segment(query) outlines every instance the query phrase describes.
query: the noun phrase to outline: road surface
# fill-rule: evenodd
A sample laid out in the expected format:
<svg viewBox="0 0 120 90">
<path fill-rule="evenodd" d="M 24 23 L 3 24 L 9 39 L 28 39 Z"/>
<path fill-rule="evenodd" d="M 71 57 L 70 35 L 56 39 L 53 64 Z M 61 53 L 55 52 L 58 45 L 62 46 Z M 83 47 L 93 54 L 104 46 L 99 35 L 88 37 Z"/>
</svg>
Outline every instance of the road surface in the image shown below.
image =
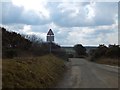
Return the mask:
<svg viewBox="0 0 120 90">
<path fill-rule="evenodd" d="M 118 76 L 119 78 L 118 71 L 118 67 L 113 67 L 111 66 L 98 64 L 90 62 L 84 59 L 72 58 L 71 57 L 70 62 L 67 63 L 67 67 L 68 69 L 64 76 L 64 78 L 60 81 L 56 87 L 57 88 L 118 88 Z"/>
</svg>

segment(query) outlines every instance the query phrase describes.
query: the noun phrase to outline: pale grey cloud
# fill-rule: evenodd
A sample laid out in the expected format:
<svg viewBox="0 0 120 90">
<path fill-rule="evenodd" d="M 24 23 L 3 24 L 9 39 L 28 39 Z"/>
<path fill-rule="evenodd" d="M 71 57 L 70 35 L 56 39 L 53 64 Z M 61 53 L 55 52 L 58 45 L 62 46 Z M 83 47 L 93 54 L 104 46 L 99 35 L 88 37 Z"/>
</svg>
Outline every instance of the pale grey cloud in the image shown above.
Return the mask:
<svg viewBox="0 0 120 90">
<path fill-rule="evenodd" d="M 117 25 L 118 17 L 118 3 L 116 2 L 68 2 L 45 2 L 40 8 L 39 3 L 34 7 L 32 6 L 29 9 L 29 5 L 25 7 L 21 3 L 21 5 L 14 4 L 11 2 L 4 2 L 0 5 L 2 5 L 2 17 L 2 25 L 3 25 L 10 30 L 16 31 L 16 32 L 24 34 L 35 34 L 39 36 L 40 36 L 45 42 L 46 38 L 47 31 L 51 28 L 55 34 L 55 42 L 61 45 L 74 45 L 78 43 L 82 43 L 84 45 L 97 45 L 101 43 L 109 44 L 112 43 L 118 43 L 118 28 L 117 30 L 118 23 Z M 31 2 L 30 5 L 33 5 Z"/>
<path fill-rule="evenodd" d="M 34 25 L 38 25 L 39 23 L 39 25 L 48 23 L 49 21 L 49 19 L 47 19 L 43 16 L 42 18 L 41 15 L 43 15 L 39 12 L 40 13 L 36 13 L 36 12 L 32 10 L 27 10 L 27 12 L 23 6 L 21 6 L 19 7 L 12 4 L 12 2 L 2 2 L 2 17 L 1 15 L 2 19 L 2 24 L 23 24 Z"/>
</svg>

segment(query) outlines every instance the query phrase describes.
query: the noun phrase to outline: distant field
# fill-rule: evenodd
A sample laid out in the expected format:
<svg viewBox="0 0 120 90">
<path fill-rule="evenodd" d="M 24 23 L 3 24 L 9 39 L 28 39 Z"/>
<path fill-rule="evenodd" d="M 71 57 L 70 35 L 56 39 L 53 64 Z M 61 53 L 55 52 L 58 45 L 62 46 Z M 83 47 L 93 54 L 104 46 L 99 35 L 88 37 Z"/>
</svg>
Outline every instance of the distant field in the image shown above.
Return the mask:
<svg viewBox="0 0 120 90">
<path fill-rule="evenodd" d="M 48 55 L 44 56 L 35 58 L 24 58 L 8 59 L 4 59 L 2 63 L 3 63 L 3 70 L 2 75 L 3 79 L 1 80 L 3 80 L 2 84 L 3 88 L 46 88 L 54 86 L 59 79 L 61 78 L 62 74 L 64 71 L 65 66 L 64 65 L 64 61 L 52 55 Z"/>
<path fill-rule="evenodd" d="M 69 54 L 75 54 L 75 51 L 73 47 L 64 47 L 63 45 L 62 49 L 63 49 Z M 96 49 L 98 47 L 92 46 L 85 46 L 87 54 L 91 49 Z"/>
</svg>

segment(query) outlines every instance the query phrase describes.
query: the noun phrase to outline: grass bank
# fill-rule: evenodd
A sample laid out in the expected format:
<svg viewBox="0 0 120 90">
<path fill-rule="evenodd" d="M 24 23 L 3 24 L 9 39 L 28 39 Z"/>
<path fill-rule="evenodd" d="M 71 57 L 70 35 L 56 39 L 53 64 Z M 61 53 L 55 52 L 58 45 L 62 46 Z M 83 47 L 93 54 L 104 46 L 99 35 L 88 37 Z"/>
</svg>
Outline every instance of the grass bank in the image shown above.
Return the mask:
<svg viewBox="0 0 120 90">
<path fill-rule="evenodd" d="M 119 66 L 120 68 L 120 60 L 119 59 L 107 58 L 99 58 L 101 59 L 97 59 L 95 62 L 97 63 L 109 65 L 115 66 Z"/>
<path fill-rule="evenodd" d="M 5 88 L 46 88 L 53 87 L 60 78 L 61 78 L 62 74 L 64 71 L 65 70 L 64 61 L 58 58 L 53 55 L 47 55 L 45 56 L 33 58 L 21 58 L 11 59 L 7 59 L 3 60 L 2 65 L 2 70 L 3 68 L 2 75 L 2 87 Z"/>
</svg>

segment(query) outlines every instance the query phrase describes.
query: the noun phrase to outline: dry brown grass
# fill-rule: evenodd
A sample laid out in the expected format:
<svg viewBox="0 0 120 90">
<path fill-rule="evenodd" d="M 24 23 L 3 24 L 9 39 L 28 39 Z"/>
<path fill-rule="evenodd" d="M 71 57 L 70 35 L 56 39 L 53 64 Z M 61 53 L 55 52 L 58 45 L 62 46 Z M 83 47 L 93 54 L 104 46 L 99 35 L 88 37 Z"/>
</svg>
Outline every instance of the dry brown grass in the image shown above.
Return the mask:
<svg viewBox="0 0 120 90">
<path fill-rule="evenodd" d="M 64 61 L 52 55 L 47 55 L 45 56 L 33 58 L 32 57 L 30 58 L 23 58 L 9 59 L 3 60 L 2 65 L 3 63 L 3 68 L 2 66 L 3 72 L 2 74 L 3 78 L 3 82 L 2 80 L 3 84 L 3 88 L 45 88 L 52 87 L 59 79 L 64 71 Z"/>
<path fill-rule="evenodd" d="M 116 66 L 120 66 L 120 59 L 116 59 L 106 58 L 101 58 L 95 61 L 97 62 L 97 63 L 110 65 Z"/>
</svg>

